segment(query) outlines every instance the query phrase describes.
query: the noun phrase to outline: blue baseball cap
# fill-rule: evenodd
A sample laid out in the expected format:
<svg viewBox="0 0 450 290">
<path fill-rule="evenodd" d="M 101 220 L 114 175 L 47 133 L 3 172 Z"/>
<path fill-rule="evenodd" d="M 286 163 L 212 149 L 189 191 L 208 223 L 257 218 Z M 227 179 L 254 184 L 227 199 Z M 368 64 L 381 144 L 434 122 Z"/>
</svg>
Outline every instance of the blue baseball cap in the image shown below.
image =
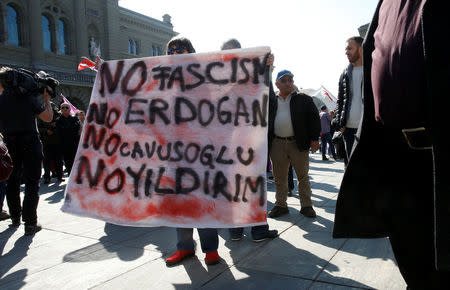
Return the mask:
<svg viewBox="0 0 450 290">
<path fill-rule="evenodd" d="M 277 75 L 276 80 L 277 81 L 281 78 L 286 75 L 289 75 L 293 77 L 294 75 L 288 70 L 284 70 L 280 71 Z"/>
</svg>

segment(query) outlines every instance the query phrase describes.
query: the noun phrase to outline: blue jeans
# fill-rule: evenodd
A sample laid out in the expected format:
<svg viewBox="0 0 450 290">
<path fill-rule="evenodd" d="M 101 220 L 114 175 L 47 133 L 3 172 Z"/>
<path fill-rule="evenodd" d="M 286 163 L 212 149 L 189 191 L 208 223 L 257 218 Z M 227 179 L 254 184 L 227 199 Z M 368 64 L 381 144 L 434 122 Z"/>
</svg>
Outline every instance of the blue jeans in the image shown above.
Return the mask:
<svg viewBox="0 0 450 290">
<path fill-rule="evenodd" d="M 252 237 L 253 239 L 258 238 L 267 232 L 269 228 L 268 224 L 263 225 L 255 226 L 251 227 L 251 231 Z M 229 231 L 231 236 L 239 235 L 242 236 L 244 228 L 242 227 L 238 228 L 230 228 Z"/>
<path fill-rule="evenodd" d="M 6 193 L 6 183 L 5 181 L 1 181 L 0 184 L 0 211 L 4 210 L 3 209 L 3 205 Z"/>
<path fill-rule="evenodd" d="M 328 133 L 322 133 L 321 140 L 321 145 L 322 157 L 325 158 L 326 156 L 325 157 L 326 152 L 327 144 L 329 144 L 329 149 L 334 159 L 336 159 L 336 155 L 334 145 L 332 142 L 332 137 L 330 132 L 326 132 Z"/>
<path fill-rule="evenodd" d="M 213 228 L 197 228 L 200 238 L 201 248 L 204 253 L 217 251 L 218 247 L 218 236 L 217 229 Z M 192 228 L 177 228 L 177 250 L 194 250 L 193 230 Z"/>
</svg>

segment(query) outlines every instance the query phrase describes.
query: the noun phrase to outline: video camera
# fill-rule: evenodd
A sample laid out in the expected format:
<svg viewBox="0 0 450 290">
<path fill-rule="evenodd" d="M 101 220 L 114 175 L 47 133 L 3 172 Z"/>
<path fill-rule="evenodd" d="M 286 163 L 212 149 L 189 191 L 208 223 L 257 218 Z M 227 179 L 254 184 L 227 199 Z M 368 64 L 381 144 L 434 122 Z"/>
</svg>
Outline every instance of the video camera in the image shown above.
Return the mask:
<svg viewBox="0 0 450 290">
<path fill-rule="evenodd" d="M 56 88 L 59 84 L 59 81 L 54 78 L 50 77 L 50 75 L 43 71 L 36 73 L 30 71 L 22 68 L 17 69 L 8 67 L 5 67 L 0 70 L 0 79 L 3 79 L 6 86 L 5 89 L 12 89 L 17 95 L 22 96 L 35 95 L 42 94 L 45 88 L 49 87 L 51 90 L 47 90 L 51 97 L 52 98 L 56 97 Z"/>
</svg>

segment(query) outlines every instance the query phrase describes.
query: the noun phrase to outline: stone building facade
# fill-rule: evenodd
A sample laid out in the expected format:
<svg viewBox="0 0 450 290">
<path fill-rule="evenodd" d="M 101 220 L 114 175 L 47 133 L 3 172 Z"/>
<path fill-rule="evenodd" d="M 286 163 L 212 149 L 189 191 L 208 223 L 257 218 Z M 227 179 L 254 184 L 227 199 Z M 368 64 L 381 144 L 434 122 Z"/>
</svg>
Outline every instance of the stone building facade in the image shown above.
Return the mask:
<svg viewBox="0 0 450 290">
<path fill-rule="evenodd" d="M 77 71 L 78 64 L 83 56 L 95 60 L 95 54 L 99 54 L 105 60 L 152 56 L 164 54 L 167 42 L 177 34 L 173 29 L 170 16 L 164 15 L 161 21 L 132 11 L 119 6 L 118 0 L 0 0 L 0 65 L 26 68 L 33 71 L 44 70 L 59 80 L 61 84 L 57 90 L 64 95 L 78 108 L 87 109 L 95 76 L 91 70 Z M 62 98 L 58 97 L 54 102 L 59 104 Z"/>
</svg>

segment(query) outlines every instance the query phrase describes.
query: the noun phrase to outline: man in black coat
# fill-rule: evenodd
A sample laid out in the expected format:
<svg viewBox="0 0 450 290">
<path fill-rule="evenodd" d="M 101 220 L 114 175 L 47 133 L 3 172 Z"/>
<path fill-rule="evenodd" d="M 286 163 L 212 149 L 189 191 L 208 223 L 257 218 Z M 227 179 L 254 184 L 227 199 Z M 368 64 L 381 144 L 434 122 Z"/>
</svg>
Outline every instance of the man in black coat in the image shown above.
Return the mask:
<svg viewBox="0 0 450 290">
<path fill-rule="evenodd" d="M 361 120 L 362 108 L 362 78 L 363 80 L 362 46 L 363 38 L 359 36 L 348 38 L 345 52 L 350 64 L 342 73 L 339 80 L 339 85 L 337 105 L 335 109 L 335 117 L 333 122 L 337 129 L 341 131 L 344 140 L 345 148 L 344 162 L 346 166 L 351 154 L 357 129 Z"/>
<path fill-rule="evenodd" d="M 276 84 L 279 90 L 278 96 L 271 94 L 269 100 L 269 152 L 273 166 L 273 172 L 276 188 L 276 201 L 275 206 L 269 213 L 269 217 L 274 218 L 289 213 L 287 205 L 288 187 L 288 176 L 289 164 L 292 164 L 296 173 L 298 181 L 298 191 L 300 199 L 301 207 L 300 213 L 308 217 L 313 218 L 316 214 L 312 206 L 311 194 L 311 188 L 308 175 L 309 167 L 309 148 L 314 152 L 319 149 L 319 144 L 318 140 L 321 128 L 319 114 L 317 109 L 311 97 L 301 93 L 297 93 L 294 86 L 293 74 L 289 70 L 284 70 L 277 73 Z"/>
<path fill-rule="evenodd" d="M 79 136 L 80 122 L 78 117 L 70 115 L 70 105 L 67 103 L 60 104 L 61 114 L 56 121 L 56 125 L 57 133 L 60 139 L 60 144 L 63 157 L 64 163 L 69 175 L 71 171 L 74 161 L 78 145 L 79 140 Z"/>
<path fill-rule="evenodd" d="M 337 203 L 333 236 L 337 238 L 372 238 L 389 237 L 390 242 L 401 273 L 410 289 L 443 289 L 449 286 L 450 278 L 450 186 L 448 180 L 450 173 L 450 152 L 445 139 L 448 125 L 448 118 L 441 108 L 450 108 L 450 69 L 450 36 L 441 30 L 450 26 L 443 1 L 419 0 L 382 0 L 378 5 L 363 46 L 364 62 L 364 102 L 363 119 L 357 134 L 357 142 L 342 182 Z"/>
<path fill-rule="evenodd" d="M 58 107 L 53 103 L 51 103 L 53 110 L 53 118 L 51 122 L 45 122 L 38 118 L 38 128 L 43 147 L 44 161 L 43 159 L 44 175 L 44 184 L 50 183 L 52 168 L 54 165 L 54 171 L 59 182 L 64 181 L 63 177 L 63 169 L 61 149 L 59 136 L 57 134 L 56 125 L 56 121 L 60 115 L 58 111 Z"/>
<path fill-rule="evenodd" d="M 21 223 L 21 217 L 25 224 L 25 235 L 32 235 L 41 230 L 42 226 L 37 221 L 37 209 L 39 198 L 39 180 L 41 175 L 42 147 L 36 124 L 36 116 L 49 123 L 52 119 L 53 113 L 50 103 L 51 93 L 51 88 L 47 87 L 42 94 L 43 106 L 40 96 L 34 92 L 21 94 L 17 88 L 17 83 L 8 77 L 12 71 L 10 68 L 0 67 L 0 131 L 5 134 L 5 143 L 6 143 L 13 162 L 13 170 L 7 182 L 6 196 L 12 222 L 11 227 L 19 227 Z M 20 187 L 22 177 L 25 183 L 24 197 L 21 205 Z"/>
</svg>

